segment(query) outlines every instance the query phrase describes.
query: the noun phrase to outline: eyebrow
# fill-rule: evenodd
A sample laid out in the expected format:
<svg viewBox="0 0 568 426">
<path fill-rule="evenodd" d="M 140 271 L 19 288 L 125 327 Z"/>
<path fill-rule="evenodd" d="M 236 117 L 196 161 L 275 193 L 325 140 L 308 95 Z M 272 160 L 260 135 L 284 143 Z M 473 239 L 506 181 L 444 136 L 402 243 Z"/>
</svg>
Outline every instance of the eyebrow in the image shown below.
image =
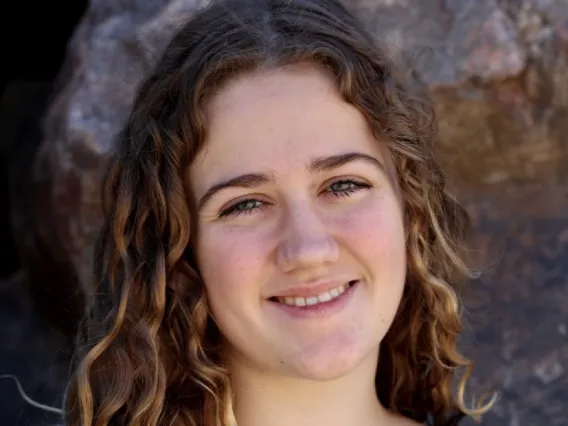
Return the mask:
<svg viewBox="0 0 568 426">
<path fill-rule="evenodd" d="M 215 184 L 208 189 L 198 202 L 198 211 L 216 194 L 221 191 L 230 188 L 243 188 L 248 189 L 257 187 L 274 181 L 273 173 L 249 173 L 237 176 Z M 357 152 L 352 152 L 343 154 L 332 156 L 314 158 L 308 165 L 307 170 L 311 173 L 315 173 L 333 170 L 352 162 L 361 161 L 370 164 L 386 174 L 385 166 L 377 159 L 370 155 Z"/>
</svg>

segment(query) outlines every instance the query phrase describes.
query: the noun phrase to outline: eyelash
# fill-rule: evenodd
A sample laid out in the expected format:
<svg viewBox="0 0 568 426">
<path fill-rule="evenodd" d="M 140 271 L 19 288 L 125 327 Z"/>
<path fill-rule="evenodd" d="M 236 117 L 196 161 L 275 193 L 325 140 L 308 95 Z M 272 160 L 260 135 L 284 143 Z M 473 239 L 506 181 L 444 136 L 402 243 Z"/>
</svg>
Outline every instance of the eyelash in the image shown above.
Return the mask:
<svg viewBox="0 0 568 426">
<path fill-rule="evenodd" d="M 349 197 L 354 193 L 364 189 L 368 189 L 372 187 L 367 183 L 352 179 L 343 179 L 331 183 L 328 188 L 323 192 L 330 193 L 337 198 Z M 222 217 L 237 216 L 251 214 L 253 210 L 262 209 L 264 203 L 258 200 L 250 198 L 238 202 L 227 208 L 222 211 L 219 216 Z M 334 191 L 329 189 L 335 185 L 349 185 L 349 188 L 344 190 Z M 243 209 L 239 209 L 239 206 L 245 206 L 251 203 L 261 204 L 255 207 Z"/>
</svg>

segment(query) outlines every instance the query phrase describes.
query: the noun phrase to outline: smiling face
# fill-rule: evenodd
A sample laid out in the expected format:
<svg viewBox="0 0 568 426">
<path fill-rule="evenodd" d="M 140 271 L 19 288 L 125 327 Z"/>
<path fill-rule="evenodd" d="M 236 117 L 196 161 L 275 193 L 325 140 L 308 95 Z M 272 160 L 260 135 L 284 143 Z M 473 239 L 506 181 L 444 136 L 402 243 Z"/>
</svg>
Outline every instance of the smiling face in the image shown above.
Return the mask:
<svg viewBox="0 0 568 426">
<path fill-rule="evenodd" d="M 303 65 L 249 74 L 232 81 L 211 99 L 208 105 L 208 136 L 205 147 L 189 168 L 188 177 L 197 210 L 197 240 L 195 250 L 199 269 L 204 281 L 211 311 L 226 342 L 231 361 L 274 374 L 322 380 L 343 376 L 367 360 L 377 360 L 379 344 L 390 326 L 398 308 L 404 287 L 406 266 L 404 229 L 400 203 L 387 171 L 388 163 L 363 116 L 352 106 L 343 101 L 331 77 L 315 67 Z"/>
</svg>

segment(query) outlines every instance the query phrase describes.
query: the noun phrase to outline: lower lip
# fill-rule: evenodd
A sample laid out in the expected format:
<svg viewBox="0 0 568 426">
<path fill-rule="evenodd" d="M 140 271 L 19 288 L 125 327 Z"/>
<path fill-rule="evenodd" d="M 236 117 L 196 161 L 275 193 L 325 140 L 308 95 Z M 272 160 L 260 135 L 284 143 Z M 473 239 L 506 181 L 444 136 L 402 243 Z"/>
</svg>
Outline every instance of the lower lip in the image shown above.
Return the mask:
<svg viewBox="0 0 568 426">
<path fill-rule="evenodd" d="M 351 299 L 360 282 L 358 280 L 348 288 L 344 293 L 328 302 L 319 303 L 309 306 L 293 306 L 282 303 L 270 301 L 268 302 L 273 306 L 287 314 L 289 316 L 295 318 L 308 318 L 329 316 L 335 314 L 345 308 Z"/>
</svg>

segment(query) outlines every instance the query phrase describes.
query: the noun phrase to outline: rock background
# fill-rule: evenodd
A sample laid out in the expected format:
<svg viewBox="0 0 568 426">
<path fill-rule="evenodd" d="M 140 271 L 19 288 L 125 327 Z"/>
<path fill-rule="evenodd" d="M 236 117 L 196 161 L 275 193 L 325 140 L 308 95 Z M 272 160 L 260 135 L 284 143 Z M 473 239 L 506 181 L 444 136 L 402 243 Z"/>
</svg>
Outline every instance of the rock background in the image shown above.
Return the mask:
<svg viewBox="0 0 568 426">
<path fill-rule="evenodd" d="M 497 389 L 502 395 L 495 409 L 482 423 L 491 426 L 559 426 L 568 424 L 568 171 L 568 119 L 568 4 L 562 0 L 348 0 L 373 31 L 390 45 L 415 55 L 417 65 L 435 95 L 440 111 L 440 147 L 455 189 L 474 216 L 477 230 L 474 245 L 474 261 L 486 270 L 482 278 L 471 283 L 467 296 L 469 326 L 463 345 L 478 365 L 472 385 L 476 390 Z M 45 39 L 55 21 L 36 27 L 34 44 L 14 50 L 14 63 L 25 63 L 11 75 L 0 101 L 0 122 L 2 170 L 10 170 L 3 183 L 10 203 L 10 216 L 1 223 L 14 237 L 6 242 L 7 252 L 20 256 L 5 257 L 6 278 L 0 281 L 0 373 L 17 373 L 32 396 L 50 404 L 60 400 L 70 348 L 67 340 L 80 313 L 82 285 L 86 286 L 91 245 L 99 218 L 96 185 L 112 139 L 128 109 L 136 83 L 150 68 L 178 24 L 202 2 L 197 0 L 93 0 L 75 29 L 64 57 L 52 59 L 54 69 L 39 77 L 24 74 L 38 65 L 24 53 L 38 50 L 61 51 L 85 5 L 74 1 L 72 19 L 59 29 L 60 38 Z M 19 401 L 12 383 L 1 381 L 0 386 L 0 425 L 12 426 L 54 421 Z M 29 14 L 22 10 L 21 24 L 29 23 Z M 34 9 L 41 18 L 40 5 Z"/>
</svg>

